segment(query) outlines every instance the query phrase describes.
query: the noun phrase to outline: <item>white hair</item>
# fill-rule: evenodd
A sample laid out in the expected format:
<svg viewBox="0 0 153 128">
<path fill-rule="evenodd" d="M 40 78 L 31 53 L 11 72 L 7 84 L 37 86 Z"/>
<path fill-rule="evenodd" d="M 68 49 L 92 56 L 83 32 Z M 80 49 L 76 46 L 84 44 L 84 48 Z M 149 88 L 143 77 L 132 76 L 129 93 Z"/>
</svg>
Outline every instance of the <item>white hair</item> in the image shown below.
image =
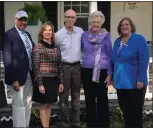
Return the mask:
<svg viewBox="0 0 153 128">
<path fill-rule="evenodd" d="M 100 17 L 101 23 L 102 25 L 105 21 L 105 17 L 104 14 L 100 11 L 96 11 L 92 13 L 91 13 L 88 18 L 88 20 L 89 26 L 91 24 L 94 17 Z"/>
</svg>

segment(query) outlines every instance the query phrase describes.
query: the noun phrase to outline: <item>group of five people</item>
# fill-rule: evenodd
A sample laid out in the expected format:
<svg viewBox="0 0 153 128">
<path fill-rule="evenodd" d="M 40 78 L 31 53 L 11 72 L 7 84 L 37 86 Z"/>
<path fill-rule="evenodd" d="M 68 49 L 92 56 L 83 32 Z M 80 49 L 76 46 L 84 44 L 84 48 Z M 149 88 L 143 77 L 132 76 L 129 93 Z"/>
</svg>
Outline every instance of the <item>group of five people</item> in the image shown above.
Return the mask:
<svg viewBox="0 0 153 128">
<path fill-rule="evenodd" d="M 83 32 L 82 28 L 74 26 L 77 19 L 75 11 L 70 9 L 65 12 L 64 19 L 64 27 L 55 33 L 53 25 L 49 22 L 44 23 L 41 27 L 38 36 L 38 44 L 33 43 L 32 39 L 29 33 L 26 31 L 28 15 L 25 11 L 21 10 L 18 11 L 15 16 L 15 25 L 12 29 L 8 30 L 5 34 L 3 45 L 3 57 L 5 69 L 5 83 L 12 86 L 12 105 L 13 127 L 29 127 L 32 100 L 33 101 L 40 103 L 40 116 L 42 127 L 46 128 L 49 127 L 52 103 L 58 102 L 57 101 L 58 94 L 62 104 L 60 108 L 62 127 L 65 128 L 81 128 L 80 119 L 80 91 L 81 85 L 83 85 L 85 97 L 87 124 L 87 128 L 109 128 L 109 118 L 108 87 L 112 82 L 117 91 L 118 101 L 125 120 L 125 128 L 143 128 L 143 107 L 145 92 L 147 84 L 147 71 L 149 60 L 149 53 L 147 44 L 145 38 L 141 35 L 134 33 L 136 32 L 134 24 L 131 19 L 127 17 L 122 19 L 119 23 L 117 30 L 118 30 L 119 37 L 115 40 L 113 48 L 110 33 L 102 27 L 105 21 L 105 17 L 101 11 L 95 11 L 89 15 L 88 22 L 90 27 L 88 31 Z M 69 93 L 71 93 L 71 103 L 72 111 L 70 117 L 68 100 L 69 98 Z"/>
</svg>

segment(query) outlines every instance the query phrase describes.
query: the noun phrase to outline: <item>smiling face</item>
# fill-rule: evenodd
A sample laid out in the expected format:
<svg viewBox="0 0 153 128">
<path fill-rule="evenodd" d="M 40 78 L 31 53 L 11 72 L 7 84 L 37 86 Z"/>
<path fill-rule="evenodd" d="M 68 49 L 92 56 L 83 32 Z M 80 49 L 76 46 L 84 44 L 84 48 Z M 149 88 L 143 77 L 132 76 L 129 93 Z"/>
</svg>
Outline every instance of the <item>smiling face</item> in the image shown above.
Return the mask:
<svg viewBox="0 0 153 128">
<path fill-rule="evenodd" d="M 42 33 L 43 40 L 48 41 L 50 41 L 52 37 L 52 27 L 50 25 L 46 25 Z"/>
<path fill-rule="evenodd" d="M 66 27 L 71 28 L 73 27 L 76 21 L 76 13 L 72 10 L 70 9 L 65 12 L 65 16 L 64 20 L 65 24 Z"/>
<path fill-rule="evenodd" d="M 94 16 L 96 17 L 93 17 L 91 24 L 91 28 L 94 33 L 97 33 L 100 29 L 102 25 L 101 20 L 99 16 Z"/>
<path fill-rule="evenodd" d="M 17 19 L 19 18 L 15 18 L 15 24 L 19 30 L 23 30 L 26 29 L 27 25 L 28 22 L 26 17 L 22 17 L 22 18 Z"/>
<path fill-rule="evenodd" d="M 131 26 L 128 20 L 123 20 L 121 24 L 121 28 L 119 29 L 121 29 L 121 33 L 124 35 L 130 35 L 131 31 Z"/>
</svg>

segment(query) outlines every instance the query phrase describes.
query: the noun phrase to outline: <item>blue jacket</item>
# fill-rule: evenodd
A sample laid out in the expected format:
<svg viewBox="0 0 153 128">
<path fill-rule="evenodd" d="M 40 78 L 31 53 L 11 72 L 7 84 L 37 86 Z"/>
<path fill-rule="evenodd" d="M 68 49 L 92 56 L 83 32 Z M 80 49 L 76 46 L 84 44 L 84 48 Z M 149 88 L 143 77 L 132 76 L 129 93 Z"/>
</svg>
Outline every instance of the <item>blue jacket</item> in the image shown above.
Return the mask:
<svg viewBox="0 0 153 128">
<path fill-rule="evenodd" d="M 4 36 L 4 40 L 2 46 L 3 46 L 2 50 L 3 54 L 3 59 L 5 70 L 5 83 L 9 85 L 12 85 L 14 81 L 18 81 L 20 85 L 24 85 L 26 81 L 28 72 L 29 70 L 29 61 L 27 53 L 23 42 L 18 32 L 14 26 L 13 28 L 12 28 L 6 32 Z M 26 32 L 28 36 L 32 43 L 32 46 L 34 46 L 34 44 L 30 35 L 28 32 Z"/>
<path fill-rule="evenodd" d="M 117 41 L 115 41 L 112 53 L 112 59 L 114 66 L 114 72 L 113 77 L 116 90 L 117 89 L 132 89 L 136 88 L 137 82 L 143 82 L 145 87 L 146 86 L 148 85 L 147 72 L 148 65 L 149 61 L 149 50 L 145 39 L 143 36 L 133 33 L 132 34 L 127 43 L 127 45 L 124 45 L 122 49 L 119 50 L 120 45 L 121 43 L 121 39 L 120 37 L 115 40 Z"/>
</svg>

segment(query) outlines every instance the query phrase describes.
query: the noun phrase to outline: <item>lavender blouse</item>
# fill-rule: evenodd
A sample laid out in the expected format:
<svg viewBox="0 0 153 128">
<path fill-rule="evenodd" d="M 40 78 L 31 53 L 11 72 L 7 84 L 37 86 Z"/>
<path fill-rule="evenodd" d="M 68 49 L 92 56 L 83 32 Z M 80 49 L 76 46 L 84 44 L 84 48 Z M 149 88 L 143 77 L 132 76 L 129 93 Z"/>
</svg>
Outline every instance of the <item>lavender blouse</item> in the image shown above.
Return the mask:
<svg viewBox="0 0 153 128">
<path fill-rule="evenodd" d="M 92 44 L 88 41 L 89 31 L 87 31 L 82 34 L 81 44 L 81 48 L 83 53 L 82 58 L 82 62 L 81 67 L 86 68 L 91 68 L 91 70 L 94 66 L 94 48 L 93 44 Z M 101 43 L 102 43 L 101 48 L 101 64 L 100 68 L 103 69 L 108 69 L 107 72 L 107 74 L 111 75 L 112 73 L 112 63 L 111 59 L 112 47 L 112 43 L 110 38 L 110 34 L 108 33 L 104 39 Z"/>
</svg>

